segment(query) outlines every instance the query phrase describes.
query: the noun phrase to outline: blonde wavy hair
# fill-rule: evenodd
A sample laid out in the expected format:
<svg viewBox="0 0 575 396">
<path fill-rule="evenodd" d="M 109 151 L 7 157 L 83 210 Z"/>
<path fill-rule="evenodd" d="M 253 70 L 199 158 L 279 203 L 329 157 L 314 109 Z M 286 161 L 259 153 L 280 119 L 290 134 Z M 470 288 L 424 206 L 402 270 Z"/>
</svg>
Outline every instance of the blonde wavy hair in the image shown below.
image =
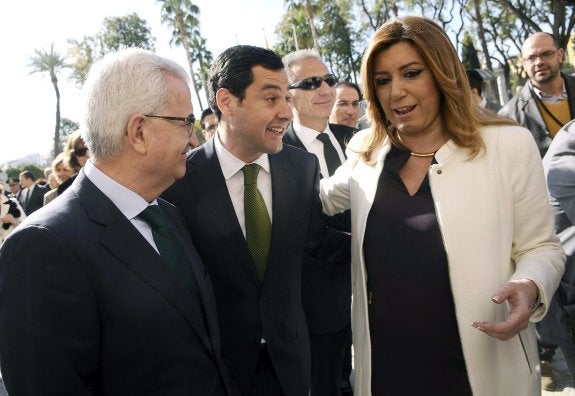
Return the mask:
<svg viewBox="0 0 575 396">
<path fill-rule="evenodd" d="M 432 73 L 440 94 L 440 118 L 444 133 L 460 147 L 468 149 L 470 158 L 477 156 L 485 147 L 479 131 L 480 126 L 493 125 L 517 125 L 514 121 L 498 117 L 482 109 L 472 101 L 470 88 L 465 69 L 459 59 L 456 51 L 444 30 L 434 22 L 426 18 L 414 16 L 407 16 L 391 20 L 382 25 L 373 36 L 362 60 L 361 72 L 362 86 L 367 105 L 367 115 L 372 124 L 371 133 L 359 150 L 360 157 L 367 162 L 373 162 L 372 154 L 385 138 L 389 137 L 393 144 L 400 149 L 406 149 L 398 138 L 396 128 L 386 116 L 377 98 L 375 80 L 375 64 L 378 57 L 382 52 L 399 42 L 407 42 L 417 50 Z"/>
</svg>

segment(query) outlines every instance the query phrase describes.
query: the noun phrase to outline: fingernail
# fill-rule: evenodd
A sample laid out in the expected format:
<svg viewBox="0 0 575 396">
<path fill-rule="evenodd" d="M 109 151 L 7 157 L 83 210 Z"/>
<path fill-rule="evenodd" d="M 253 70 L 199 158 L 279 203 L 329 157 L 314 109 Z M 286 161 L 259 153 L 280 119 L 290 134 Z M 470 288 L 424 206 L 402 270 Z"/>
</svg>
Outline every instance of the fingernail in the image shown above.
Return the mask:
<svg viewBox="0 0 575 396">
<path fill-rule="evenodd" d="M 500 300 L 499 296 L 495 295 L 497 296 L 494 296 L 490 299 L 495 303 L 499 303 L 500 301 Z"/>
</svg>

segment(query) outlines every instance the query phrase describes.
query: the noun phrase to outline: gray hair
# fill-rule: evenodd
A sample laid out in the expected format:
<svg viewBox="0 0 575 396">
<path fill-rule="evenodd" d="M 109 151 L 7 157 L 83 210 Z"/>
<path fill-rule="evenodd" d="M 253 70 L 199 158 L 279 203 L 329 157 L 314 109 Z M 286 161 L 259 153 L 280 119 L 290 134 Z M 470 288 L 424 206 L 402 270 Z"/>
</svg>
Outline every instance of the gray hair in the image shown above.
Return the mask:
<svg viewBox="0 0 575 396">
<path fill-rule="evenodd" d="M 177 63 L 146 50 L 135 48 L 129 48 L 107 54 L 92 66 L 82 90 L 82 95 L 84 110 L 82 125 L 82 136 L 93 157 L 98 160 L 108 160 L 119 154 L 122 148 L 122 138 L 125 133 L 129 118 L 135 113 L 154 114 L 162 110 L 168 99 L 168 88 L 165 76 L 169 74 L 189 84 L 189 78 L 187 72 Z"/>
<path fill-rule="evenodd" d="M 323 62 L 319 53 L 316 49 L 302 49 L 287 54 L 282 58 L 288 77 L 290 83 L 293 83 L 295 75 L 292 70 L 292 66 L 296 63 L 298 63 L 308 59 L 316 59 L 323 63 Z"/>
</svg>

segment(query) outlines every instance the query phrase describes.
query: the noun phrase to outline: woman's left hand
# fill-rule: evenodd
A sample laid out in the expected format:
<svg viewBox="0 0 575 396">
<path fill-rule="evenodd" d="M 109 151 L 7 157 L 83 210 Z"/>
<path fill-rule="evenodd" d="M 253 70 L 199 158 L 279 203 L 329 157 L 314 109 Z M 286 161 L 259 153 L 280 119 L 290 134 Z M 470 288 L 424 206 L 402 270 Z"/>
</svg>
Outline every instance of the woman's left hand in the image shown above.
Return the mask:
<svg viewBox="0 0 575 396">
<path fill-rule="evenodd" d="M 528 326 L 533 307 L 538 295 L 538 289 L 536 285 L 532 280 L 526 279 L 508 281 L 493 298 L 492 296 L 492 301 L 497 304 L 500 304 L 508 301 L 510 312 L 505 321 L 496 323 L 484 322 L 473 322 L 472 326 L 494 338 L 504 341 L 510 339 Z"/>
</svg>

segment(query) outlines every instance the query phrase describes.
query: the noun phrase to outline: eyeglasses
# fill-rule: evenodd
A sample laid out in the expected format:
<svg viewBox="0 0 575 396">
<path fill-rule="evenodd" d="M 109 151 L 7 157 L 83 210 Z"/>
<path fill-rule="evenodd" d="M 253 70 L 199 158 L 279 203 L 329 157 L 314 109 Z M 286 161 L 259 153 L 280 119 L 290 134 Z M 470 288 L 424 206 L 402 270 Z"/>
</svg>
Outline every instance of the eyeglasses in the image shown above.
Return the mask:
<svg viewBox="0 0 575 396">
<path fill-rule="evenodd" d="M 88 148 L 86 147 L 79 147 L 74 149 L 74 155 L 80 157 L 82 157 L 86 155 L 88 150 Z"/>
<path fill-rule="evenodd" d="M 191 137 L 193 133 L 194 129 L 193 128 L 195 121 L 195 117 L 192 113 L 186 117 L 163 116 L 144 114 L 144 117 L 161 119 L 169 121 L 176 121 L 183 122 L 187 129 L 187 133 L 188 137 Z"/>
<path fill-rule="evenodd" d="M 522 60 L 529 63 L 533 63 L 539 58 L 542 60 L 548 60 L 552 58 L 558 51 L 556 50 L 549 50 L 537 55 L 532 55 Z"/>
<path fill-rule="evenodd" d="M 313 90 L 318 89 L 324 81 L 326 82 L 329 87 L 333 87 L 337 82 L 337 77 L 333 74 L 328 74 L 321 77 L 316 76 L 314 77 L 309 77 L 302 80 L 296 83 L 289 85 L 288 89 L 292 89 Z"/>
</svg>

